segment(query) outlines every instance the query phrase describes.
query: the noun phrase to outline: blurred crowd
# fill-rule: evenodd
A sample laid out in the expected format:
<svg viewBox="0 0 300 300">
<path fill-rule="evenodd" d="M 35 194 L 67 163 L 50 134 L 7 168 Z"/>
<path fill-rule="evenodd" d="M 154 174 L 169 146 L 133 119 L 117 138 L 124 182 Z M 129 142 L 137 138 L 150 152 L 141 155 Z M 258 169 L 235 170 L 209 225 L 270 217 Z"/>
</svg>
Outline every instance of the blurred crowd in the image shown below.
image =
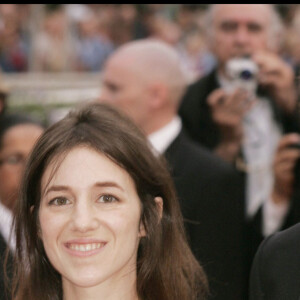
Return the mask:
<svg viewBox="0 0 300 300">
<path fill-rule="evenodd" d="M 92 72 L 101 70 L 106 59 L 116 48 L 125 43 L 134 40 L 147 37 L 155 37 L 163 40 L 174 46 L 180 54 L 182 62 L 188 73 L 191 81 L 208 73 L 215 65 L 215 58 L 207 47 L 203 16 L 208 6 L 204 4 L 39 4 L 0 4 L 0 67 L 3 72 L 16 72 L 39 71 L 45 72 L 82 71 Z M 298 70 L 299 66 L 300 28 L 300 9 L 298 4 L 276 5 L 285 22 L 286 28 L 285 38 L 282 45 L 282 55 Z"/>
<path fill-rule="evenodd" d="M 49 4 L 42 5 L 20 4 L 0 4 L 0 35 L 1 39 L 0 52 L 0 66 L 3 72 L 21 72 L 34 71 L 51 72 L 74 71 L 98 71 L 102 69 L 104 61 L 119 46 L 129 41 L 147 37 L 157 37 L 173 45 L 179 51 L 184 65 L 190 73 L 191 79 L 204 74 L 211 70 L 215 62 L 213 55 L 206 49 L 205 36 L 201 16 L 206 8 L 206 5 L 158 4 L 63 4 L 59 5 Z"/>
</svg>

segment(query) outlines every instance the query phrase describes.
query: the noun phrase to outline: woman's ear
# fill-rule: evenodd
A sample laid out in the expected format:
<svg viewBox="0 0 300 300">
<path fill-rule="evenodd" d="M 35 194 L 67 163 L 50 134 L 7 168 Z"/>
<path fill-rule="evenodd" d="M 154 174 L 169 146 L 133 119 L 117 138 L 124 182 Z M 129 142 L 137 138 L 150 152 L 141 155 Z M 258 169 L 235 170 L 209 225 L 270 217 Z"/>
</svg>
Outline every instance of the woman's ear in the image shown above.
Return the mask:
<svg viewBox="0 0 300 300">
<path fill-rule="evenodd" d="M 156 208 L 158 211 L 159 219 L 159 223 L 161 219 L 163 214 L 163 201 L 162 197 L 155 197 L 154 200 L 156 204 Z M 139 237 L 145 237 L 147 234 L 143 222 L 140 223 L 139 233 Z"/>
<path fill-rule="evenodd" d="M 160 221 L 163 215 L 163 201 L 162 197 L 158 196 L 159 197 L 155 197 L 154 200 L 156 202 L 156 206 L 159 214 L 159 221 Z"/>
<path fill-rule="evenodd" d="M 138 237 L 142 238 L 140 237 L 145 237 L 147 235 L 146 232 L 145 227 L 143 222 L 140 223 L 140 224 Z"/>
</svg>

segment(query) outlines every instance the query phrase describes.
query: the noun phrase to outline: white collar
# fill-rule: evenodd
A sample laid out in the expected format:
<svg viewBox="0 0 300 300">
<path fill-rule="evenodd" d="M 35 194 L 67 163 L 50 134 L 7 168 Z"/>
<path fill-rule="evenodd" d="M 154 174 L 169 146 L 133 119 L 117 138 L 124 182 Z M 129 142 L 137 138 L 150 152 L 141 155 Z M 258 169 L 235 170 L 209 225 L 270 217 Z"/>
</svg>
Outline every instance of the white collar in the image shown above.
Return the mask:
<svg viewBox="0 0 300 300">
<path fill-rule="evenodd" d="M 156 153 L 160 154 L 164 153 L 169 146 L 179 134 L 182 128 L 182 122 L 179 116 L 175 116 L 167 125 L 147 136 Z"/>
<path fill-rule="evenodd" d="M 0 202 L 0 231 L 5 240 L 8 245 L 9 243 L 10 248 L 13 249 L 15 248 L 15 244 L 14 239 L 10 239 L 11 229 L 12 228 L 13 216 L 12 212 L 5 206 Z"/>
</svg>

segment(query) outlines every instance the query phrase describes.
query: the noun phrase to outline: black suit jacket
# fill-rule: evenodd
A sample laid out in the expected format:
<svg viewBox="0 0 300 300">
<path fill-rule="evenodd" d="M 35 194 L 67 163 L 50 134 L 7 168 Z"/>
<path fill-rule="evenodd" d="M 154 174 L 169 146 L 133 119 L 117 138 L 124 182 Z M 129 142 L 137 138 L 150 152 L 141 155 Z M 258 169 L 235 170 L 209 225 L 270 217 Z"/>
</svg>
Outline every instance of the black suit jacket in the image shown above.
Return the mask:
<svg viewBox="0 0 300 300">
<path fill-rule="evenodd" d="M 208 276 L 212 294 L 210 299 L 234 300 L 243 299 L 245 283 L 245 276 L 242 253 L 243 239 L 242 225 L 243 213 L 241 179 L 231 166 L 213 154 L 190 139 L 182 130 L 181 132 L 165 152 L 165 156 L 170 167 L 181 206 L 192 250 L 203 266 Z"/>
<path fill-rule="evenodd" d="M 213 120 L 210 108 L 207 102 L 207 99 L 211 92 L 220 87 L 216 74 L 216 70 L 213 70 L 211 73 L 190 85 L 182 100 L 179 110 L 179 114 L 188 133 L 193 139 L 202 145 L 210 149 L 214 149 L 220 142 L 220 134 L 218 128 Z M 254 218 L 249 220 L 245 218 L 245 231 L 246 236 L 245 253 L 246 261 L 249 273 L 253 257 L 259 245 L 263 239 L 262 228 L 262 211 L 260 208 Z M 273 110 L 275 119 L 282 129 L 284 133 L 295 132 L 300 132 L 299 119 L 299 112 L 295 111 L 294 115 L 288 115 L 279 109 L 274 101 L 272 101 L 267 92 L 258 86 L 257 94 L 265 97 L 270 100 L 271 106 Z M 281 229 L 284 229 L 300 221 L 300 199 L 295 195 L 292 200 L 292 205 Z M 241 173 L 245 181 L 247 174 Z M 246 186 L 244 181 L 243 185 Z"/>
<path fill-rule="evenodd" d="M 300 300 L 300 224 L 297 224 L 283 231 L 276 233 L 263 241 L 258 250 L 254 260 L 251 272 L 250 285 L 250 300 Z"/>
<path fill-rule="evenodd" d="M 4 262 L 6 251 L 7 245 L 3 237 L 0 232 L 0 300 L 6 300 L 10 299 L 5 295 L 4 274 Z M 11 257 L 9 257 L 8 266 L 8 275 L 11 275 Z"/>
</svg>

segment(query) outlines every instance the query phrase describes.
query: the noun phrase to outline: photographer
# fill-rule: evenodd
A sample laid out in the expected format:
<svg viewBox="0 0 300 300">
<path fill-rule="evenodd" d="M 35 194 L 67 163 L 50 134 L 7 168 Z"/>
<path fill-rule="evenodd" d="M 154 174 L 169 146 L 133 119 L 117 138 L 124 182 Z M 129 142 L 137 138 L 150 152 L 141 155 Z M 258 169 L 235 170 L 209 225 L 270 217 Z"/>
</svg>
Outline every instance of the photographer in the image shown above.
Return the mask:
<svg viewBox="0 0 300 300">
<path fill-rule="evenodd" d="M 273 186 L 273 159 L 282 134 L 290 132 L 299 132 L 299 126 L 296 114 L 297 97 L 294 82 L 295 78 L 292 68 L 283 61 L 278 55 L 282 25 L 280 19 L 273 6 L 268 4 L 221 4 L 211 6 L 208 11 L 206 28 L 210 30 L 208 34 L 210 47 L 218 61 L 217 69 L 191 85 L 183 98 L 179 113 L 187 130 L 193 138 L 210 149 L 225 160 L 235 164 L 238 170 L 245 179 L 245 218 L 247 225 L 247 236 L 246 253 L 250 265 L 254 254 L 265 233 L 270 233 L 280 226 L 285 216 L 282 212 L 288 209 L 281 203 L 275 203 L 270 196 Z M 228 87 L 232 84 L 227 72 L 228 63 L 232 58 L 249 56 L 251 62 L 257 66 L 258 72 L 254 78 L 258 88 L 253 90 L 254 96 L 248 89 Z"/>
</svg>

